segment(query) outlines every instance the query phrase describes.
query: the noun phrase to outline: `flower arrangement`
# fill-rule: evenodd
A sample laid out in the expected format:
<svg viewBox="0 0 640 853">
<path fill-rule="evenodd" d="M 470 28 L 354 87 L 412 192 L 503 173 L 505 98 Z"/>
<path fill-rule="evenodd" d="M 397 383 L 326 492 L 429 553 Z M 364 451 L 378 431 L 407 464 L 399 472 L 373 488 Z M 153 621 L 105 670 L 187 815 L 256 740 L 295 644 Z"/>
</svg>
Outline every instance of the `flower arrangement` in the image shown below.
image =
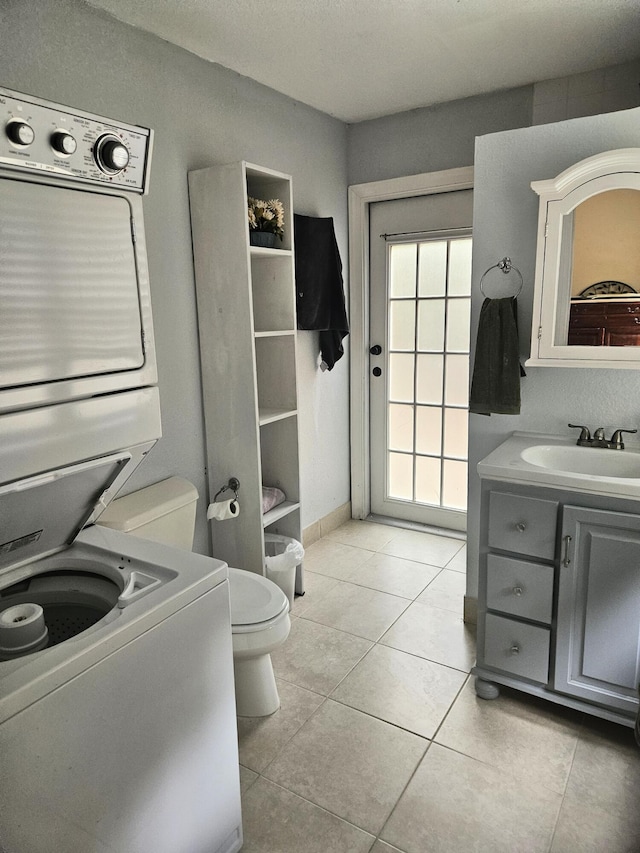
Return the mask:
<svg viewBox="0 0 640 853">
<path fill-rule="evenodd" d="M 248 197 L 248 218 L 250 230 L 254 231 L 272 233 L 279 237 L 282 242 L 284 235 L 284 208 L 282 202 L 278 199 L 264 200 Z"/>
</svg>

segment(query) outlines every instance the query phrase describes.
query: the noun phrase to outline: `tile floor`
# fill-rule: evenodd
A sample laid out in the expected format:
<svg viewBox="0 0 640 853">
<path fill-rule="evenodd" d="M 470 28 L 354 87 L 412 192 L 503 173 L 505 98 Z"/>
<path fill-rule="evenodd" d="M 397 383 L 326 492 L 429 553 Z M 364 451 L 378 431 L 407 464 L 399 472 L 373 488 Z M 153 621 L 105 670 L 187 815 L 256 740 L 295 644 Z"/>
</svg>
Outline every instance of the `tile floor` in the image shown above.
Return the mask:
<svg viewBox="0 0 640 853">
<path fill-rule="evenodd" d="M 245 842 L 242 853 L 547 853 L 640 853 L 640 751 L 635 746 L 632 731 L 507 690 L 495 702 L 477 699 L 469 672 L 474 660 L 474 636 L 461 618 L 465 581 L 465 546 L 461 540 L 352 520 L 308 548 L 305 557 L 306 594 L 294 603 L 290 639 L 273 657 L 282 708 L 270 717 L 238 719 Z"/>
</svg>

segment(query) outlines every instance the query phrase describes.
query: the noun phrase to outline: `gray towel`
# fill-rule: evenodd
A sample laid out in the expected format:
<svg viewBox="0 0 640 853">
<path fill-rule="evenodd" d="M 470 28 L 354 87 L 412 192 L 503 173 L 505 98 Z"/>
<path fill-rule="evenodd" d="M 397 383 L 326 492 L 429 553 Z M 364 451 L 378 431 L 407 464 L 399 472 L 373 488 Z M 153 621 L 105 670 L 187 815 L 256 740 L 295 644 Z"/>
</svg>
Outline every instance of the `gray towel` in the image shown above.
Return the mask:
<svg viewBox="0 0 640 853">
<path fill-rule="evenodd" d="M 469 409 L 472 413 L 488 415 L 492 413 L 516 415 L 520 413 L 520 376 L 525 374 L 520 367 L 517 322 L 517 305 L 514 296 L 500 299 L 485 299 L 482 306 L 479 321 Z"/>
</svg>

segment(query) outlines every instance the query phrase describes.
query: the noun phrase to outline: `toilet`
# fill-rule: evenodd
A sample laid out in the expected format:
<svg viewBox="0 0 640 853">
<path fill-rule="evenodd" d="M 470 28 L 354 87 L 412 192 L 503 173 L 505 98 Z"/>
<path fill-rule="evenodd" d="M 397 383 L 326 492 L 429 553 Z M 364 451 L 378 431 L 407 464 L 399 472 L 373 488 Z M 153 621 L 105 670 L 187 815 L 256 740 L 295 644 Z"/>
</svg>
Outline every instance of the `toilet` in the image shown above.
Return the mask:
<svg viewBox="0 0 640 853">
<path fill-rule="evenodd" d="M 285 594 L 275 583 L 255 573 L 229 567 L 229 576 L 236 705 L 238 716 L 266 716 L 275 712 L 280 704 L 270 654 L 286 640 L 290 630 L 289 603 Z M 192 549 L 198 493 L 191 482 L 179 477 L 173 477 L 112 501 L 96 523 L 148 539 L 188 550 Z"/>
</svg>

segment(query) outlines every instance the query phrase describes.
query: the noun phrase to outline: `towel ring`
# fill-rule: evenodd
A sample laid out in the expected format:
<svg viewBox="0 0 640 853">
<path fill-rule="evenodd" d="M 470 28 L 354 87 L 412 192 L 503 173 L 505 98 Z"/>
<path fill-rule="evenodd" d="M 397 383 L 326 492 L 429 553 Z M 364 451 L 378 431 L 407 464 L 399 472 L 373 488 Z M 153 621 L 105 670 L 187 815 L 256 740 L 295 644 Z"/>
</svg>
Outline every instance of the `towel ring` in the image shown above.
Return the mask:
<svg viewBox="0 0 640 853">
<path fill-rule="evenodd" d="M 519 278 L 519 286 L 517 292 L 511 295 L 513 299 L 521 293 L 523 286 L 523 278 L 518 268 L 513 265 L 509 257 L 504 257 L 497 263 L 486 270 L 481 277 L 479 286 L 482 293 L 486 298 L 492 298 L 487 296 L 483 286 L 484 280 L 488 273 L 495 268 L 500 269 L 505 275 L 511 272 L 515 272 Z"/>
</svg>

